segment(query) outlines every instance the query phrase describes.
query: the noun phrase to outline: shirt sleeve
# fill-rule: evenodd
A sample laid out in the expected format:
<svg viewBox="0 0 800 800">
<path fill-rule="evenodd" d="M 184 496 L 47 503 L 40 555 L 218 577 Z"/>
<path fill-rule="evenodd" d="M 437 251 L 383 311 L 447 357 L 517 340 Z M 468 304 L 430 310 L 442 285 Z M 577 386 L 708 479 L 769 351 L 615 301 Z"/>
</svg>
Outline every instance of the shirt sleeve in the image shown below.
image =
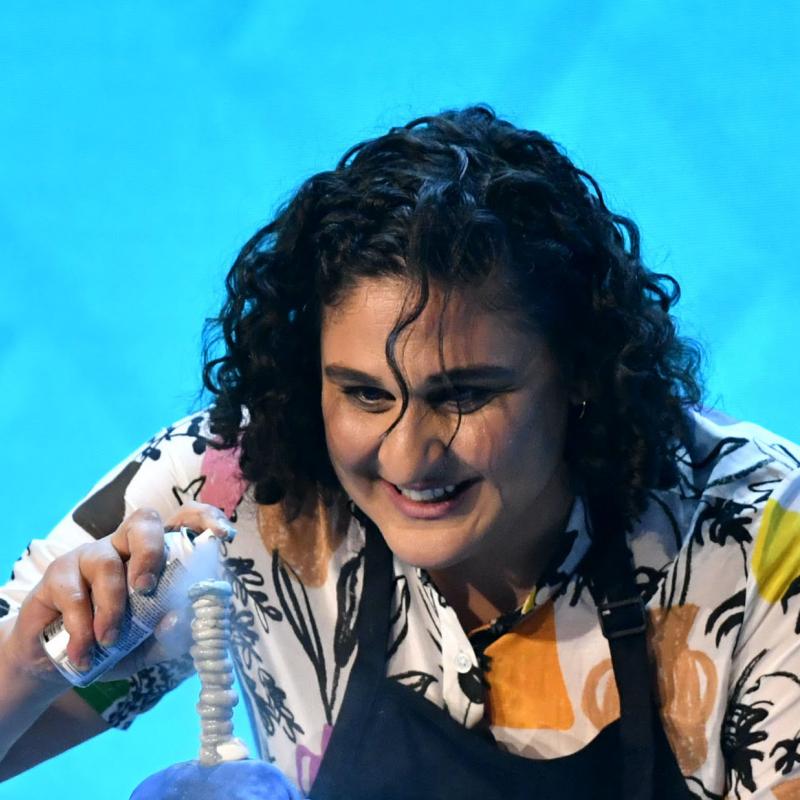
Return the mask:
<svg viewBox="0 0 800 800">
<path fill-rule="evenodd" d="M 800 797 L 800 469 L 787 476 L 771 494 L 753 528 L 753 539 L 742 626 L 733 658 L 727 705 L 722 728 L 721 745 L 725 759 L 727 798 L 777 798 L 783 800 Z"/>
<path fill-rule="evenodd" d="M 184 501 L 198 499 L 206 479 L 203 473 L 203 463 L 208 441 L 206 416 L 198 413 L 164 429 L 107 474 L 90 492 L 53 530 L 45 539 L 33 540 L 15 564 L 9 581 L 0 588 L 0 617 L 16 614 L 26 595 L 39 581 L 50 563 L 59 556 L 81 545 L 112 533 L 130 513 L 141 507 L 154 508 L 163 517 L 171 516 Z M 75 689 L 111 726 L 127 729 L 136 716 L 154 706 L 161 697 L 193 672 L 192 658 L 187 655 L 142 670 L 128 679 L 108 682 L 98 681 L 83 689 Z"/>
</svg>

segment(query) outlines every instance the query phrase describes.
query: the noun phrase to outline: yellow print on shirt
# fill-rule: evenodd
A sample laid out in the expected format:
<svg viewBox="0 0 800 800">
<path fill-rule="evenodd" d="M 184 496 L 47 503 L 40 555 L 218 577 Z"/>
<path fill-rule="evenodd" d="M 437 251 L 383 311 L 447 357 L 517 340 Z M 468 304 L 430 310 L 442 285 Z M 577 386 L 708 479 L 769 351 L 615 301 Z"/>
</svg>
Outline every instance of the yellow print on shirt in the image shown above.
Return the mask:
<svg viewBox="0 0 800 800">
<path fill-rule="evenodd" d="M 491 658 L 487 704 L 488 716 L 491 725 L 519 729 L 535 729 L 567 730 L 572 727 L 575 717 L 559 660 L 554 609 L 553 603 L 549 602 L 533 612 L 511 631 L 498 639 L 486 648 L 485 654 Z"/>
<path fill-rule="evenodd" d="M 762 598 L 770 603 L 774 603 L 781 599 L 794 580 L 800 577 L 800 511 L 788 510 L 772 498 L 766 504 L 759 529 L 753 554 L 752 566 L 759 592 Z"/>
</svg>

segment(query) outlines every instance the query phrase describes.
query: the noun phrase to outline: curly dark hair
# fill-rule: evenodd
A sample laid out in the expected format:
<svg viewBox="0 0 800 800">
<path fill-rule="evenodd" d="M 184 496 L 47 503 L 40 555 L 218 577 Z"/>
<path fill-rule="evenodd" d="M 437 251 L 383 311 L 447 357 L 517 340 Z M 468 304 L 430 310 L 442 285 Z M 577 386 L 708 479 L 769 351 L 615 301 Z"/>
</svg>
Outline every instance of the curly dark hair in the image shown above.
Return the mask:
<svg viewBox="0 0 800 800">
<path fill-rule="evenodd" d="M 405 409 L 408 391 L 392 355 L 396 336 L 422 312 L 432 284 L 446 291 L 500 280 L 503 298 L 540 332 L 555 352 L 571 385 L 580 387 L 588 401 L 583 415 L 569 415 L 566 456 L 574 481 L 587 498 L 595 524 L 628 528 L 643 510 L 649 490 L 671 486 L 677 481 L 676 450 L 688 433 L 686 408 L 700 404 L 700 348 L 679 335 L 670 310 L 681 293 L 674 278 L 648 270 L 641 261 L 638 229 L 631 220 L 608 210 L 595 179 L 574 165 L 555 143 L 539 132 L 519 129 L 482 105 L 420 118 L 349 149 L 335 169 L 311 176 L 274 218 L 245 244 L 227 276 L 227 299 L 219 316 L 207 322 L 203 382 L 215 398 L 209 416 L 220 447 L 240 446 L 242 475 L 254 485 L 256 501 L 270 504 L 282 498 L 296 510 L 312 486 L 331 497 L 338 485 L 327 455 L 320 404 L 320 320 L 323 307 L 335 304 L 359 279 L 389 276 L 407 277 L 419 290 L 414 306 L 398 321 L 386 345 L 387 359 L 400 385 Z"/>
</svg>

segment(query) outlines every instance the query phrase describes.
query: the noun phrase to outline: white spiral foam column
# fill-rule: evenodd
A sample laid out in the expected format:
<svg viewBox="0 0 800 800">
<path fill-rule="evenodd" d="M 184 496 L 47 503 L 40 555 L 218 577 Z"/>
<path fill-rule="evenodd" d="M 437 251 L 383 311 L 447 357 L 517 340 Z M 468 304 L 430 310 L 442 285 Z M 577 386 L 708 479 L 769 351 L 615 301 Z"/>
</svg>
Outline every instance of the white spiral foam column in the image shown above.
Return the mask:
<svg viewBox="0 0 800 800">
<path fill-rule="evenodd" d="M 209 766 L 225 761 L 241 760 L 250 756 L 243 742 L 233 736 L 233 709 L 239 700 L 234 685 L 233 666 L 228 654 L 230 643 L 231 588 L 226 581 L 206 580 L 193 584 L 189 590 L 189 595 L 193 609 L 192 631 L 194 642 L 191 652 L 201 685 L 200 699 L 196 707 L 201 720 L 201 746 L 199 760 L 201 764 Z"/>
</svg>

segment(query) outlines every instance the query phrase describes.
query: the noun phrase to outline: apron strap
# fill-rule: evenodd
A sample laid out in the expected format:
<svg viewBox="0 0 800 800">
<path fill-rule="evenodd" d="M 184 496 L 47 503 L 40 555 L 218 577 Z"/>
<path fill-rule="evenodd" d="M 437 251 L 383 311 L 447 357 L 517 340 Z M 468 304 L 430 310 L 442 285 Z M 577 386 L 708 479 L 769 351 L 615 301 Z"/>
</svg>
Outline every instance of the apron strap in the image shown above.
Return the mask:
<svg viewBox="0 0 800 800">
<path fill-rule="evenodd" d="M 591 563 L 589 587 L 597 608 L 602 631 L 609 643 L 614 675 L 620 699 L 620 739 L 622 751 L 622 764 L 623 796 L 628 800 L 651 800 L 653 793 L 656 744 L 654 734 L 655 721 L 651 668 L 646 639 L 647 619 L 640 593 L 636 585 L 631 554 L 623 535 L 619 534 L 602 543 Z"/>
<path fill-rule="evenodd" d="M 651 663 L 648 652 L 646 634 L 646 613 L 635 580 L 631 553 L 623 536 L 612 536 L 589 556 L 589 589 L 597 606 L 601 628 L 609 643 L 614 674 L 620 698 L 620 740 L 622 760 L 622 796 L 627 800 L 653 800 L 656 745 L 655 736 L 656 717 L 652 689 Z M 363 700 L 371 699 L 385 675 L 385 659 L 390 630 L 389 609 L 393 584 L 393 557 L 379 530 L 368 518 L 362 517 L 366 537 L 364 583 L 357 624 L 359 645 L 353 678 L 364 682 L 360 692 Z M 362 712 L 372 704 L 365 702 L 361 706 Z M 370 613 L 365 609 L 382 610 L 378 613 Z"/>
<path fill-rule="evenodd" d="M 384 679 L 386 670 L 386 656 L 390 632 L 390 611 L 393 588 L 393 556 L 380 531 L 370 519 L 359 513 L 359 518 L 362 523 L 365 535 L 364 572 L 364 584 L 359 606 L 357 623 L 358 647 L 357 659 L 368 662 L 374 667 L 373 674 L 377 683 Z"/>
</svg>

